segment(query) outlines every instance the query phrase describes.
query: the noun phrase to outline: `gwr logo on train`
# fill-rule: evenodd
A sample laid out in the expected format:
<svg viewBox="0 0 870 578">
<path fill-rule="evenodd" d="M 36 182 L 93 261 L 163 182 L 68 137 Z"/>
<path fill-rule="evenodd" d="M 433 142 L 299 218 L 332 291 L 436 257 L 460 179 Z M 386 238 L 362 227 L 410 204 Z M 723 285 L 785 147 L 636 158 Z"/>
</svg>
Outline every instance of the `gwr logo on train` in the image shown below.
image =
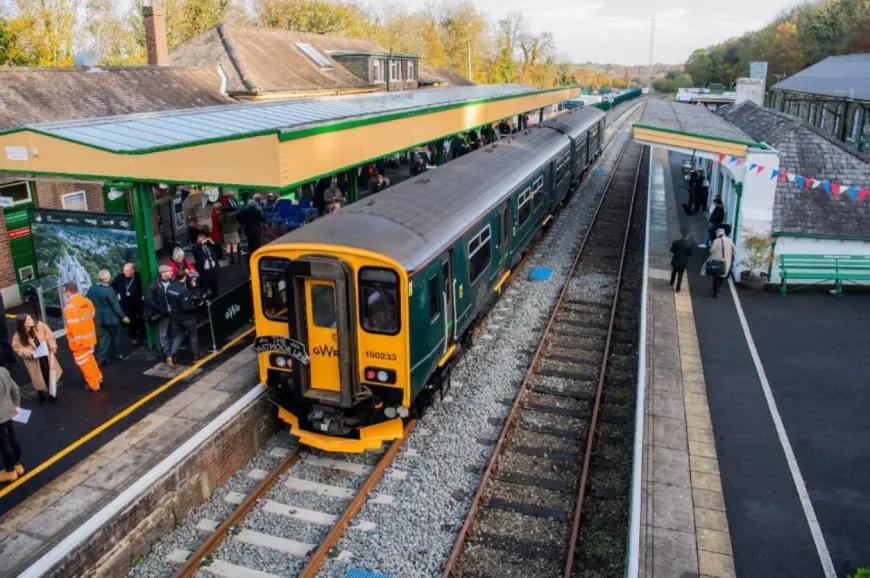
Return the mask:
<svg viewBox="0 0 870 578">
<path fill-rule="evenodd" d="M 326 357 L 331 358 L 338 357 L 339 352 L 338 348 L 328 345 L 319 345 L 312 348 L 312 354 L 316 356 L 322 357 Z"/>
</svg>

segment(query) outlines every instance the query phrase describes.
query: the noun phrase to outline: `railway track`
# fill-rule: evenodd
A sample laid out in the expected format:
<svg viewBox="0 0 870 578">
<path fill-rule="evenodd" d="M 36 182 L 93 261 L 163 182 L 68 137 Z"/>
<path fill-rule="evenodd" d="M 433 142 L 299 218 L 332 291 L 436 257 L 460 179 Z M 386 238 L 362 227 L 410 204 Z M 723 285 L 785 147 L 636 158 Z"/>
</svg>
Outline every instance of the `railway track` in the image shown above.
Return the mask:
<svg viewBox="0 0 870 578">
<path fill-rule="evenodd" d="M 325 455 L 298 445 L 288 448 L 273 448 L 271 456 L 281 461 L 271 472 L 255 469 L 248 471 L 247 476 L 258 481 L 254 489 L 246 495 L 230 492 L 223 499 L 236 505 L 231 514 L 221 522 L 205 518 L 199 520 L 195 528 L 207 536 L 194 553 L 176 549 L 169 556 L 169 563 L 180 564 L 176 578 L 190 578 L 199 572 L 231 578 L 266 578 L 286 575 L 288 558 L 295 559 L 295 575 L 312 578 L 331 554 L 348 561 L 354 555 L 350 552 L 334 552 L 334 547 L 345 531 L 373 531 L 376 525 L 355 517 L 367 501 L 389 505 L 393 497 L 372 492 L 387 471 L 417 421 L 411 419 L 406 425 L 403 439 L 394 441 L 384 453 L 359 456 Z M 262 514 L 288 522 L 270 524 L 268 533 L 241 527 L 248 517 Z M 275 553 L 275 558 L 246 555 L 246 545 Z M 390 475 L 401 478 L 404 473 L 395 469 Z M 312 509 L 314 499 L 320 507 Z"/>
<path fill-rule="evenodd" d="M 604 388 L 618 372 L 612 372 L 612 360 L 633 354 L 637 336 L 627 325 L 625 320 L 637 311 L 619 312 L 627 292 L 621 290 L 624 267 L 629 250 L 636 196 L 642 172 L 642 148 L 628 140 L 621 152 L 589 229 L 574 260 L 570 274 L 551 313 L 545 331 L 502 430 L 444 570 L 444 576 L 527 576 L 531 567 L 538 576 L 571 576 L 578 572 L 576 549 L 582 538 L 593 462 L 600 466 L 607 441 L 597 448 L 596 432 L 602 419 L 602 410 L 611 396 Z M 620 496 L 601 485 L 595 499 Z M 605 417 L 616 416 L 617 421 L 630 421 L 608 406 Z M 626 401 L 614 394 L 615 404 Z"/>
</svg>

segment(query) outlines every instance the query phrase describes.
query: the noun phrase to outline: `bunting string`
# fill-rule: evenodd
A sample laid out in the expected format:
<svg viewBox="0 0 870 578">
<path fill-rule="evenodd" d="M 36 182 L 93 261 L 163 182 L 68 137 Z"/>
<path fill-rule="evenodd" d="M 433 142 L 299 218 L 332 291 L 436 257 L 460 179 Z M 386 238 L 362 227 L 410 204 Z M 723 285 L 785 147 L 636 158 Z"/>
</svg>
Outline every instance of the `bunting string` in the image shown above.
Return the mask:
<svg viewBox="0 0 870 578">
<path fill-rule="evenodd" d="M 832 199 L 837 200 L 848 198 L 854 201 L 870 201 L 870 187 L 832 182 L 826 179 L 818 179 L 801 175 L 782 169 L 770 169 L 756 163 L 748 163 L 747 172 L 754 172 L 758 175 L 767 174 L 770 180 L 793 183 L 801 190 L 820 189 Z M 719 153 L 718 158 L 720 163 L 736 166 L 740 166 L 746 162 L 743 158 Z"/>
</svg>

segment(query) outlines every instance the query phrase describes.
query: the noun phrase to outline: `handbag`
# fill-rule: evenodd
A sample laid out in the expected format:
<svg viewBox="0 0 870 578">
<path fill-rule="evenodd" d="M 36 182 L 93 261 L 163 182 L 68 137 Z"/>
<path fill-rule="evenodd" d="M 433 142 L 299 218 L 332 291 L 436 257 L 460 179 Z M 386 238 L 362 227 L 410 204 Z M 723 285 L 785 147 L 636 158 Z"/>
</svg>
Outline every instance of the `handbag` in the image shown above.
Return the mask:
<svg viewBox="0 0 870 578">
<path fill-rule="evenodd" d="M 712 259 L 706 262 L 706 267 L 705 271 L 706 275 L 711 276 L 724 276 L 725 272 L 725 262 L 721 260 L 714 260 Z"/>
</svg>

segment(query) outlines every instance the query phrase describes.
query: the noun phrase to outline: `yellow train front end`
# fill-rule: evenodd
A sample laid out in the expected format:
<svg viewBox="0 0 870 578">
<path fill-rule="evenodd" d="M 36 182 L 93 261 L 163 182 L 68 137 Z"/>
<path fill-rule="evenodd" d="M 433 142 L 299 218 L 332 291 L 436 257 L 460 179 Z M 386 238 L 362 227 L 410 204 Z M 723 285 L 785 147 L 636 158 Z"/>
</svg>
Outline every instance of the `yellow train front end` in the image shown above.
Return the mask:
<svg viewBox="0 0 870 578">
<path fill-rule="evenodd" d="M 383 443 L 403 437 L 403 417 L 407 417 L 411 403 L 409 355 L 408 275 L 396 262 L 385 256 L 353 248 L 309 243 L 283 243 L 279 240 L 259 249 L 252 259 L 251 268 L 257 339 L 254 348 L 258 355 L 261 380 L 272 389 L 272 398 L 278 406 L 278 414 L 301 443 L 327 451 L 360 452 L 379 449 Z"/>
</svg>

